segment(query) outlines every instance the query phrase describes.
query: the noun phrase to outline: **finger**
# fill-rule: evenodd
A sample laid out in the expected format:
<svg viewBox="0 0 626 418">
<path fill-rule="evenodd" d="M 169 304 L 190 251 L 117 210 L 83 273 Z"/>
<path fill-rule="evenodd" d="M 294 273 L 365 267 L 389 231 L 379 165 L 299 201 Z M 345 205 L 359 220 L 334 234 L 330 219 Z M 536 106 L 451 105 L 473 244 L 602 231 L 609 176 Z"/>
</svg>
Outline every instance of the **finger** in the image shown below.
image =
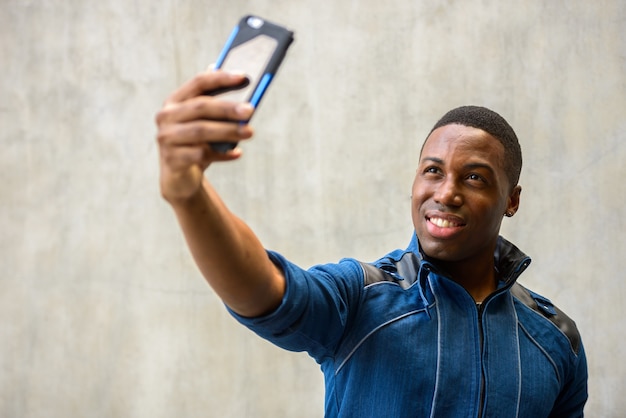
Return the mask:
<svg viewBox="0 0 626 418">
<path fill-rule="evenodd" d="M 166 100 L 166 104 L 179 102 L 204 94 L 205 92 L 224 87 L 231 87 L 240 84 L 245 81 L 246 76 L 242 74 L 231 73 L 219 70 L 200 73 L 185 83 Z"/>
<path fill-rule="evenodd" d="M 210 148 L 208 144 L 203 144 L 194 146 L 167 146 L 161 147 L 161 162 L 173 172 L 178 172 L 186 170 L 192 166 L 198 166 L 202 171 L 209 166 L 211 162 L 218 161 L 227 161 L 239 158 L 243 152 L 238 148 L 224 152 L 216 152 Z"/>
<path fill-rule="evenodd" d="M 250 119 L 254 111 L 254 107 L 248 103 L 241 103 L 223 100 L 205 96 L 199 96 L 187 100 L 181 103 L 174 103 L 167 105 L 156 114 L 156 123 L 160 126 L 163 124 L 185 122 L 200 119 L 206 119 L 224 121 L 228 120 L 235 121 L 246 121 Z"/>
<path fill-rule="evenodd" d="M 157 139 L 160 145 L 196 145 L 211 142 L 238 142 L 250 138 L 253 134 L 252 128 L 248 125 L 235 122 L 225 122 L 200 120 L 193 122 L 163 125 L 158 132 Z"/>
</svg>

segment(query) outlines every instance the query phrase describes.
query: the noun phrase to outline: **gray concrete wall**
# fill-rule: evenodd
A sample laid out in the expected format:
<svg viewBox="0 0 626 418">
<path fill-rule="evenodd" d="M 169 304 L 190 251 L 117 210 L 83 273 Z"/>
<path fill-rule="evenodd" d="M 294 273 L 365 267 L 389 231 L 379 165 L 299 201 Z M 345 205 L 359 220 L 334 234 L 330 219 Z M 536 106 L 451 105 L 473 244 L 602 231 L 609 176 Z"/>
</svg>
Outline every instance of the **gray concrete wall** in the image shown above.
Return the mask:
<svg viewBox="0 0 626 418">
<path fill-rule="evenodd" d="M 435 119 L 459 104 L 482 104 L 501 112 L 517 130 L 525 156 L 521 211 L 505 223 L 503 233 L 535 259 L 521 282 L 552 298 L 579 323 L 591 365 L 588 416 L 624 417 L 626 281 L 624 264 L 626 128 L 626 3 L 621 0 L 385 1 L 128 1 L 82 2 L 2 0 L 0 11 L 0 146 L 0 417 L 321 417 L 324 390 L 317 365 L 304 354 L 282 352 L 234 323 L 192 264 L 171 210 L 159 197 L 154 115 L 167 94 L 184 80 L 206 67 L 215 57 L 237 18 L 250 11 L 294 27 L 298 38 L 254 121 L 258 134 L 238 163 L 211 167 L 208 173 L 233 209 L 254 227 L 265 244 L 305 266 L 349 256 L 370 260 L 407 243 L 410 236 L 409 195 L 419 148 Z"/>
</svg>

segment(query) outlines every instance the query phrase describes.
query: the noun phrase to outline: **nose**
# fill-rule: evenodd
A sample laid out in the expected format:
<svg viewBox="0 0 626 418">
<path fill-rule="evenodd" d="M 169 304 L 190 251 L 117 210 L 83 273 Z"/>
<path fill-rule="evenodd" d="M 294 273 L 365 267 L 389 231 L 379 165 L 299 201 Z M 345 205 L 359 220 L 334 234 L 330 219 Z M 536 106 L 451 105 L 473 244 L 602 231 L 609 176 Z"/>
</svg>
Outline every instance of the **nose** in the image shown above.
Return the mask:
<svg viewBox="0 0 626 418">
<path fill-rule="evenodd" d="M 458 186 L 453 178 L 447 178 L 441 182 L 440 182 L 434 194 L 434 200 L 438 203 L 445 206 L 453 207 L 457 207 L 462 205 L 463 201 L 462 195 Z"/>
</svg>

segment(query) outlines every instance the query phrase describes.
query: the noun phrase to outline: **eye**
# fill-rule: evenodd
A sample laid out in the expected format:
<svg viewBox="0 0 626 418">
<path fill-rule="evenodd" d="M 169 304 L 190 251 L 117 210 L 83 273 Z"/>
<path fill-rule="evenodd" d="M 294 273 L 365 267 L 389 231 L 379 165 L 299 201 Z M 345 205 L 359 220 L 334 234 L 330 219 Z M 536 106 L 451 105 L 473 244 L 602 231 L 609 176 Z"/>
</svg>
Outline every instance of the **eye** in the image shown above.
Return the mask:
<svg viewBox="0 0 626 418">
<path fill-rule="evenodd" d="M 424 174 L 437 174 L 441 173 L 441 171 L 438 167 L 434 166 L 427 166 L 423 171 Z"/>
<path fill-rule="evenodd" d="M 482 176 L 476 173 L 470 173 L 466 178 L 473 183 L 487 184 L 487 180 Z"/>
</svg>

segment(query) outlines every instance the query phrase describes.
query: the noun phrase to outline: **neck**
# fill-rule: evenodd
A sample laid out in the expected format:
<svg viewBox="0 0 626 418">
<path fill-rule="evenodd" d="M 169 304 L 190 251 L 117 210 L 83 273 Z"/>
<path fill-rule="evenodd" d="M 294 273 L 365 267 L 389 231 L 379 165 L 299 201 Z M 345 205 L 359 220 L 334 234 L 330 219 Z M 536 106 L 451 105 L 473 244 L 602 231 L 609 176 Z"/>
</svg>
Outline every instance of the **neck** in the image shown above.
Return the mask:
<svg viewBox="0 0 626 418">
<path fill-rule="evenodd" d="M 497 289 L 497 277 L 494 264 L 493 255 L 489 259 L 481 260 L 474 259 L 459 261 L 449 261 L 433 260 L 435 265 L 442 269 L 451 279 L 463 287 L 472 297 L 477 302 L 481 302 Z"/>
</svg>

